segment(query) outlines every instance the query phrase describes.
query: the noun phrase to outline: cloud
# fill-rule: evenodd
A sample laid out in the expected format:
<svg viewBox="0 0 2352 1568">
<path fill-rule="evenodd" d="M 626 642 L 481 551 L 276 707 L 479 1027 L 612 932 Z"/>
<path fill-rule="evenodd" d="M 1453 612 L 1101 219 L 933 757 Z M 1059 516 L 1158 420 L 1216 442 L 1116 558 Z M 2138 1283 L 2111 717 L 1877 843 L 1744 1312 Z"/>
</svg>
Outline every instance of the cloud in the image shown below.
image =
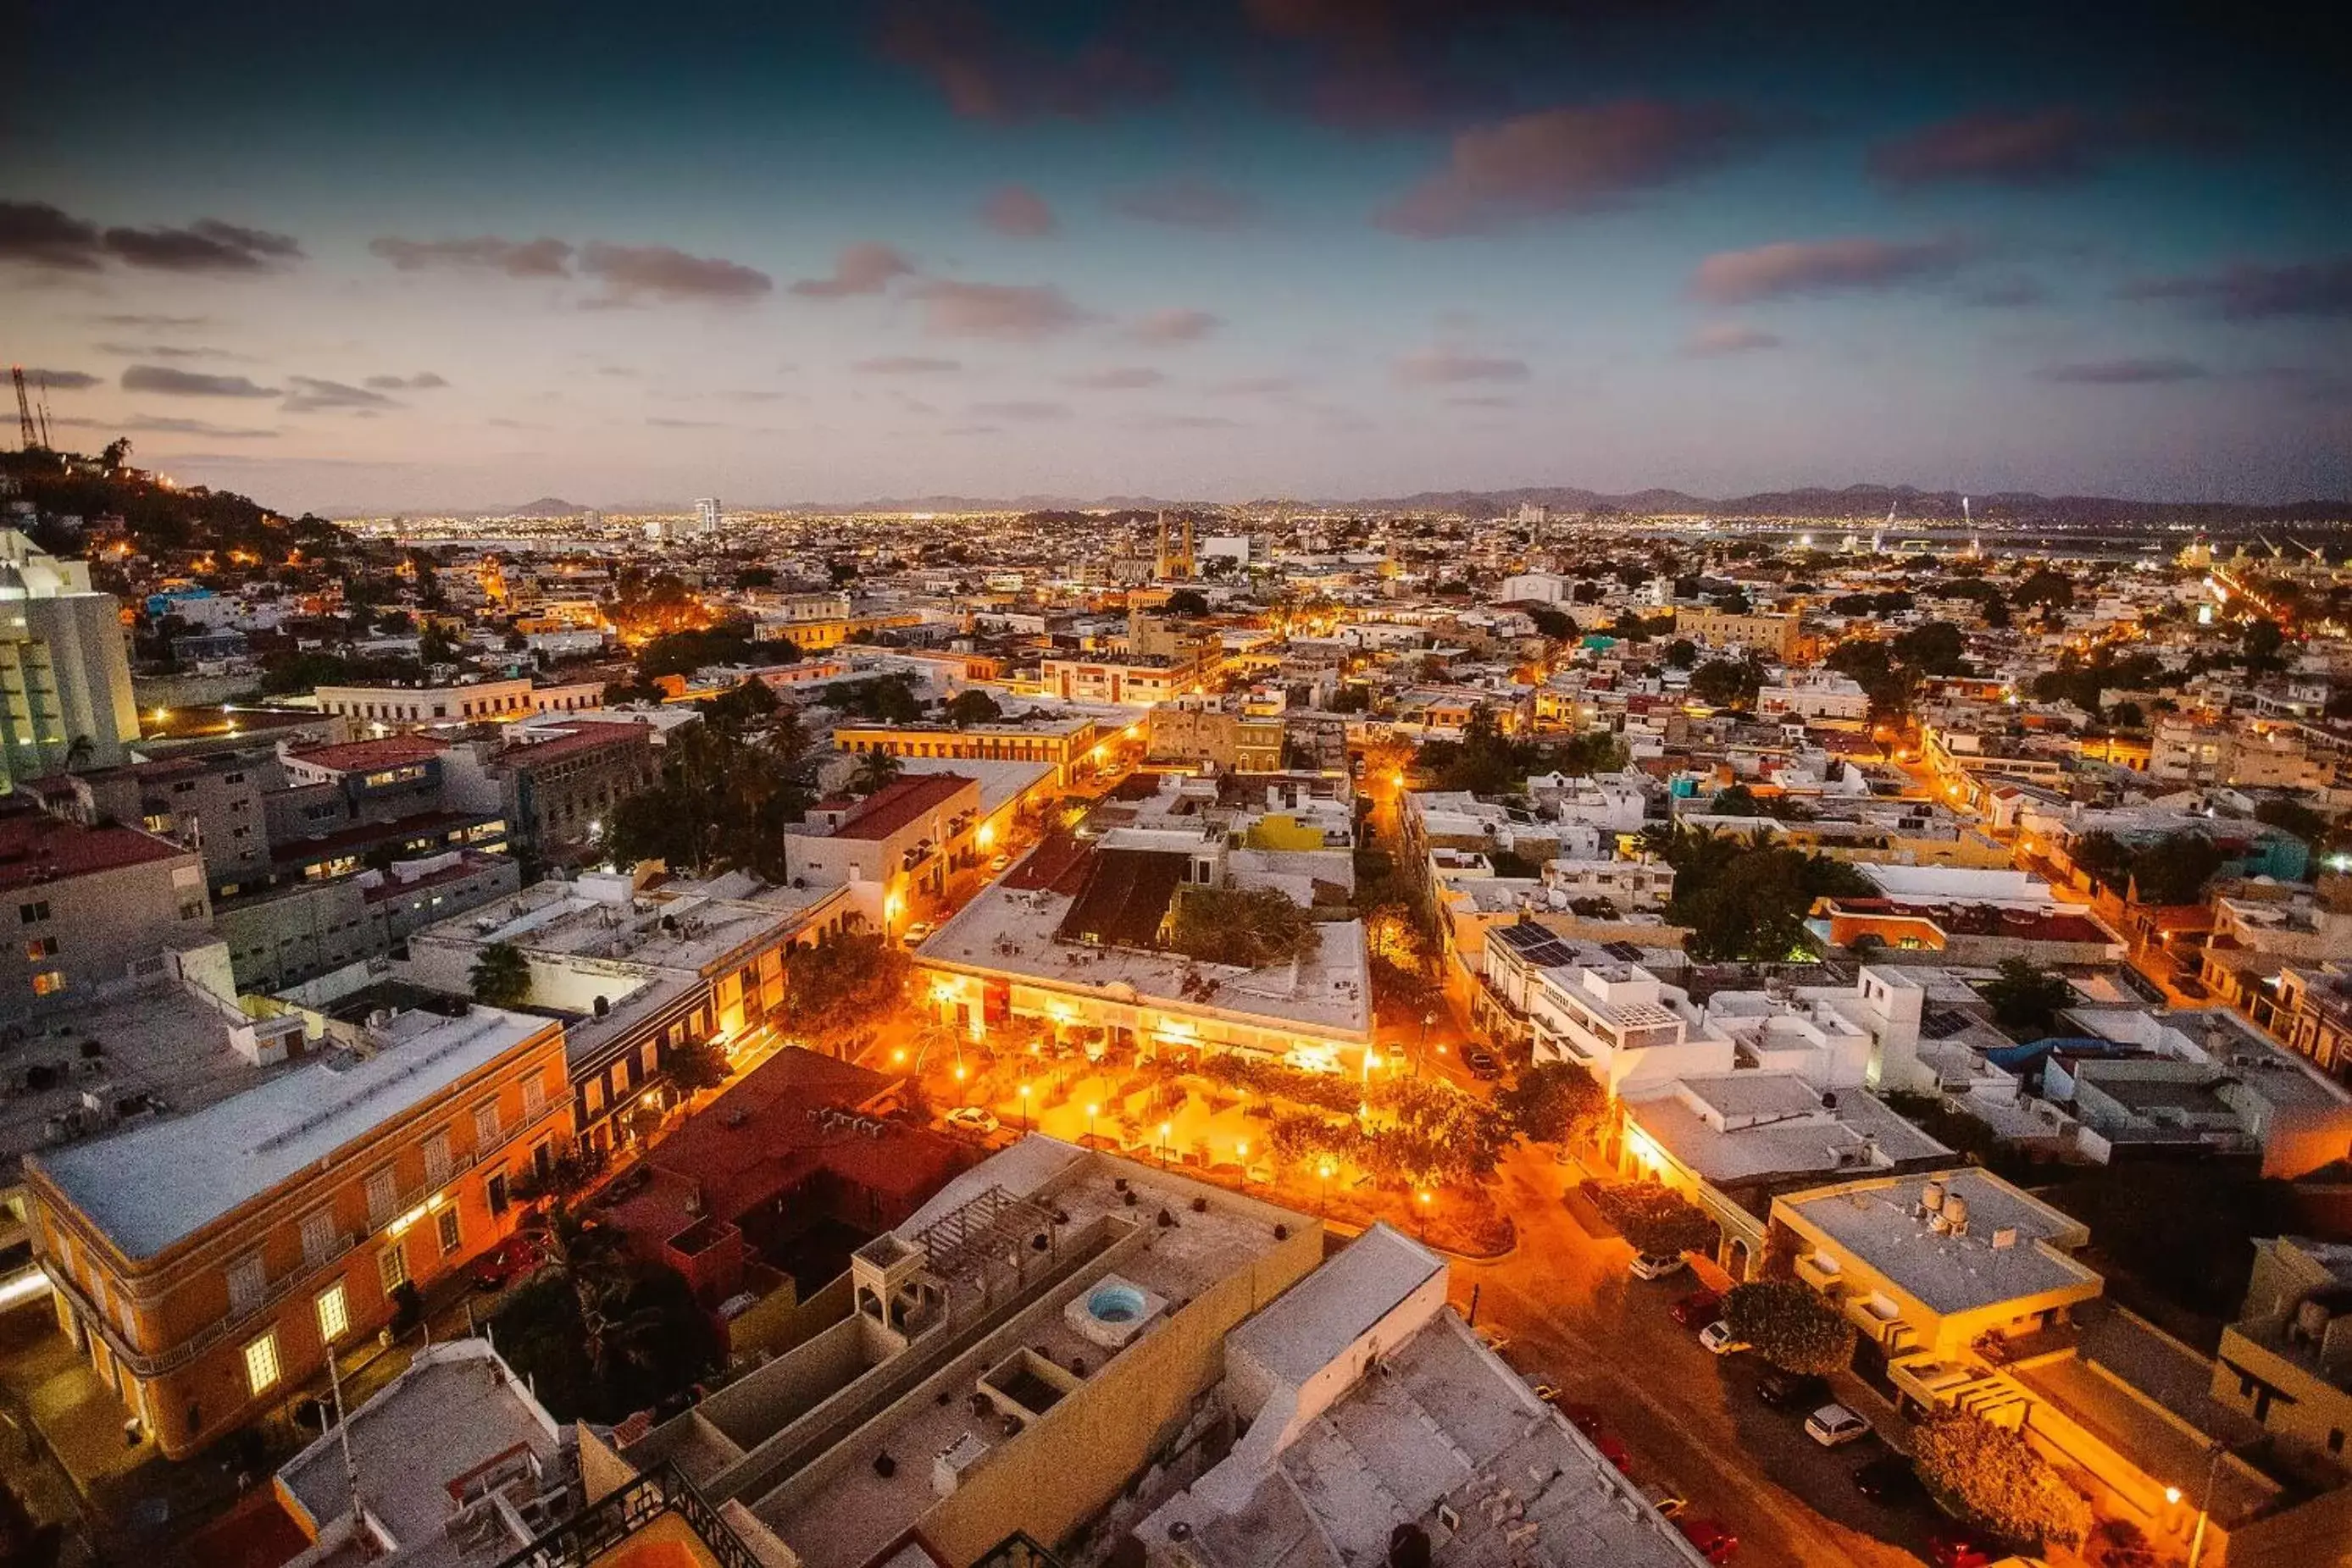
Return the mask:
<svg viewBox="0 0 2352 1568">
<path fill-rule="evenodd" d="M 2051 365 L 2038 372 L 2038 379 L 2057 383 L 2107 386 L 2160 384 L 2205 379 L 2210 373 L 2203 365 L 2181 358 L 2131 358 L 2110 361 Z"/>
<path fill-rule="evenodd" d="M 1057 49 L 1011 37 L 982 6 L 968 0 L 901 0 L 888 8 L 879 33 L 884 55 L 928 78 L 956 112 L 970 118 L 1013 123 L 1047 118 L 1097 119 L 1115 110 L 1149 104 L 1165 98 L 1174 84 L 1162 53 L 1117 31 L 1123 20 L 1114 16 L 1107 29 Z"/>
<path fill-rule="evenodd" d="M 1693 297 L 1714 304 L 1732 304 L 1857 288 L 1881 288 L 1947 276 L 1966 257 L 1966 246 L 1953 238 L 1904 242 L 1857 238 L 1812 242 L 1783 242 L 1740 251 L 1718 253 L 1703 260 L 1689 287 Z"/>
<path fill-rule="evenodd" d="M 241 398 L 265 398 L 281 395 L 278 388 L 262 386 L 243 376 L 216 375 L 187 371 L 166 366 L 136 364 L 124 371 L 119 382 L 123 391 L 181 396 L 206 396 Z"/>
<path fill-rule="evenodd" d="M 1262 209 L 1256 199 L 1247 193 L 1192 177 L 1181 177 L 1158 183 L 1118 194 L 1110 201 L 1114 210 L 1139 220 L 1167 225 L 1231 232 L 1257 223 Z"/>
<path fill-rule="evenodd" d="M 1089 319 L 1058 287 L 1048 285 L 1021 286 L 940 281 L 924 285 L 916 293 L 925 303 L 926 328 L 932 335 L 1034 341 L 1070 329 Z"/>
<path fill-rule="evenodd" d="M 84 390 L 101 384 L 103 378 L 90 373 L 79 371 L 34 368 L 25 370 L 24 374 L 29 383 L 53 391 L 72 391 Z"/>
<path fill-rule="evenodd" d="M 136 359 L 243 361 L 248 357 L 209 346 L 179 346 L 164 344 L 139 344 L 103 340 L 92 346 L 100 351 Z"/>
<path fill-rule="evenodd" d="M 646 419 L 646 424 L 653 427 L 673 429 L 718 429 L 726 428 L 722 422 L 698 419 L 656 416 Z"/>
<path fill-rule="evenodd" d="M 1133 422 L 1135 428 L 1145 430 L 1169 430 L 1190 431 L 1243 429 L 1241 422 L 1224 416 L 1196 414 L 1150 415 Z"/>
<path fill-rule="evenodd" d="M 1298 389 L 1300 382 L 1293 376 L 1271 375 L 1231 380 L 1213 385 L 1209 390 L 1213 393 L 1223 395 L 1250 395 L 1278 396 L 1289 393 Z"/>
<path fill-rule="evenodd" d="M 1444 400 L 1448 405 L 1490 409 L 1509 409 L 1520 406 L 1519 400 L 1508 396 L 1489 394 L 1449 396 Z"/>
<path fill-rule="evenodd" d="M 1050 206 L 1035 192 L 1020 185 L 1007 185 L 993 192 L 982 203 L 981 216 L 983 225 L 1002 234 L 1017 237 L 1042 237 L 1055 234 L 1059 225 Z"/>
<path fill-rule="evenodd" d="M 414 391 L 444 389 L 450 385 L 444 378 L 434 372 L 423 372 L 408 377 L 388 374 L 367 377 L 363 384 L 368 388 L 384 391 L 410 390 Z"/>
<path fill-rule="evenodd" d="M 968 411 L 977 416 L 1027 421 L 1056 420 L 1068 417 L 1073 412 L 1067 404 L 1055 402 L 1026 400 L 974 402 Z"/>
<path fill-rule="evenodd" d="M 2282 388 L 2297 402 L 2325 407 L 2352 406 L 2352 379 L 2340 370 L 2293 365 L 2265 367 L 2250 373 L 2251 379 Z"/>
<path fill-rule="evenodd" d="M 300 246 L 290 236 L 206 218 L 184 227 L 101 227 L 46 203 L 0 202 L 0 259 L 58 270 L 95 272 L 110 259 L 135 267 L 180 272 L 258 272 L 302 256 Z"/>
<path fill-rule="evenodd" d="M 627 246 L 592 241 L 581 252 L 580 267 L 583 274 L 601 279 L 611 291 L 604 303 L 630 303 L 645 294 L 665 300 L 706 300 L 739 303 L 760 298 L 773 289 L 769 275 L 725 259 L 698 257 L 667 246 Z"/>
<path fill-rule="evenodd" d="M 135 414 L 128 419 L 60 418 L 51 421 L 55 425 L 79 429 L 100 430 L 119 434 L 162 434 L 200 435 L 216 439 L 275 439 L 280 433 L 273 429 L 229 427 L 194 419 Z"/>
<path fill-rule="evenodd" d="M 1724 107 L 1679 105 L 1647 99 L 1627 99 L 1592 107 L 1559 107 L 1463 131 L 1454 136 L 1447 163 L 1376 214 L 1378 225 L 1411 237 L 1430 238 L 1496 232 L 1533 220 L 1580 214 L 1609 206 L 1637 192 L 1666 185 L 1727 162 L 1768 139 L 1757 123 Z"/>
<path fill-rule="evenodd" d="M 1869 155 L 1870 172 L 1883 183 L 1900 187 L 1969 183 L 2021 188 L 2045 188 L 2077 183 L 2098 174 L 2112 159 L 2135 149 L 2161 143 L 2198 151 L 2211 151 L 2228 138 L 2211 124 L 2174 112 L 2103 115 L 2063 106 L 2023 111 L 1979 111 L 1944 120 L 1878 144 Z"/>
<path fill-rule="evenodd" d="M 1149 367 L 1113 367 L 1069 378 L 1071 384 L 1087 389 L 1103 391 L 1140 389 L 1158 385 L 1168 380 L 1163 372 Z"/>
<path fill-rule="evenodd" d="M 302 256 L 301 247 L 291 236 L 205 218 L 186 227 L 108 228 L 103 238 L 107 251 L 132 267 L 177 272 L 254 272 L 271 268 Z"/>
<path fill-rule="evenodd" d="M 829 298 L 881 293 L 897 277 L 911 275 L 916 269 L 901 252 L 887 245 L 866 241 L 845 247 L 836 257 L 833 274 L 829 277 L 803 279 L 791 284 L 791 292 L 808 298 Z"/>
<path fill-rule="evenodd" d="M 961 362 L 953 359 L 926 356 L 899 355 L 877 357 L 858 361 L 851 368 L 858 373 L 878 375 L 925 375 L 952 373 L 961 370 Z"/>
<path fill-rule="evenodd" d="M 289 412 L 300 413 L 337 410 L 378 410 L 401 406 L 378 392 L 328 380 L 298 375 L 289 377 L 289 384 L 283 407 Z"/>
<path fill-rule="evenodd" d="M 391 263 L 397 270 L 460 269 L 491 270 L 517 278 L 569 277 L 572 248 L 568 243 L 546 237 L 523 242 L 488 235 L 472 237 L 421 241 L 385 235 L 372 241 L 368 248 L 375 256 Z"/>
<path fill-rule="evenodd" d="M 1720 357 L 1776 349 L 1783 346 L 1783 340 L 1777 335 L 1755 327 L 1731 323 L 1718 323 L 1699 327 L 1685 340 L 1682 351 L 1689 357 Z"/>
<path fill-rule="evenodd" d="M 2272 266 L 2242 261 L 2212 273 L 2142 280 L 2126 285 L 2121 293 L 2126 298 L 2180 300 L 2226 319 L 2242 321 L 2294 318 L 2336 318 L 2352 316 L 2352 254 L 2311 262 Z"/>
<path fill-rule="evenodd" d="M 208 325 L 210 319 L 203 316 L 182 316 L 131 313 L 94 314 L 85 319 L 94 324 L 120 328 L 159 330 L 183 330 Z"/>
<path fill-rule="evenodd" d="M 1153 311 L 1131 322 L 1125 334 L 1136 342 L 1156 346 L 1170 346 L 1203 340 L 1223 324 L 1220 317 L 1196 308 L 1172 308 Z"/>
<path fill-rule="evenodd" d="M 1429 385 L 1467 382 L 1514 382 L 1528 380 L 1530 371 L 1525 361 L 1513 358 L 1483 356 L 1443 347 L 1422 350 L 1397 361 L 1392 368 L 1397 380 L 1410 385 Z"/>
</svg>

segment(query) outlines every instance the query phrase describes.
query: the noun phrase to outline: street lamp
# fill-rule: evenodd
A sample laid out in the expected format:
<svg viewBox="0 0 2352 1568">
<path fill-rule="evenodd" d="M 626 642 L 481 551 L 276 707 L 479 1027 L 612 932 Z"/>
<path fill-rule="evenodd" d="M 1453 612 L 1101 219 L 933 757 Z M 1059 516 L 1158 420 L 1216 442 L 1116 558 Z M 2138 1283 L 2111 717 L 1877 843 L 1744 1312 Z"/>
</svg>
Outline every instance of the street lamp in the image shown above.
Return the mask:
<svg viewBox="0 0 2352 1568">
<path fill-rule="evenodd" d="M 2208 1471 L 2187 1562 L 2187 1568 L 2198 1568 L 2207 1528 L 2220 1463 L 2227 1449 L 2224 1445 L 2216 1442 L 2210 1449 Z M 2179 1486 L 2166 1488 L 2166 1496 L 2168 1503 L 2178 1504 L 2182 1495 Z"/>
<path fill-rule="evenodd" d="M 1245 1192 L 1248 1179 L 1247 1163 L 1249 1152 L 1249 1145 L 1247 1140 L 1237 1140 L 1235 1147 L 1236 1158 L 1240 1167 L 1240 1178 L 1242 1189 Z"/>
<path fill-rule="evenodd" d="M 1032 1092 L 1030 1083 L 1023 1082 L 1018 1087 L 1018 1093 L 1021 1103 L 1024 1135 L 1031 1128 L 1030 1103 Z"/>
<path fill-rule="evenodd" d="M 1099 1105 L 1096 1103 L 1089 1103 L 1086 1108 L 1087 1122 L 1087 1138 L 1090 1145 L 1095 1137 L 1096 1120 L 1099 1111 Z"/>
<path fill-rule="evenodd" d="M 1418 1076 L 1420 1070 L 1420 1057 L 1426 1054 L 1428 1043 L 1428 1032 L 1434 1020 L 1434 1012 L 1424 1012 L 1421 1021 L 1420 1052 L 1416 1057 L 1414 1064 L 1415 1076 Z"/>
<path fill-rule="evenodd" d="M 1335 1168 L 1331 1162 L 1327 1159 L 1318 1164 L 1318 1172 L 1320 1183 L 1319 1207 L 1327 1215 L 1328 1211 L 1328 1185 Z"/>
<path fill-rule="evenodd" d="M 1416 1214 L 1419 1235 L 1422 1241 L 1426 1242 L 1426 1225 L 1432 1201 L 1432 1195 L 1427 1189 L 1421 1189 L 1416 1192 L 1417 1207 Z"/>
<path fill-rule="evenodd" d="M 1172 1123 L 1163 1122 L 1159 1130 L 1163 1167 L 1171 1162 L 1172 1155 Z"/>
</svg>

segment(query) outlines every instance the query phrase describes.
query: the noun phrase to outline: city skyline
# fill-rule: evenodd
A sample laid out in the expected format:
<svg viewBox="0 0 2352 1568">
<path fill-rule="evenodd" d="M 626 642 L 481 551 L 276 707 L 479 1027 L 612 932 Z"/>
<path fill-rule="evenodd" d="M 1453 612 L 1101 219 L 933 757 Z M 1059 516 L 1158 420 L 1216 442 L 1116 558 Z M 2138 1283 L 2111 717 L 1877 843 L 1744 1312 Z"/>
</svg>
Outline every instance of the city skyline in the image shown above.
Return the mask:
<svg viewBox="0 0 2352 1568">
<path fill-rule="evenodd" d="M 1852 482 L 2270 503 L 2352 491 L 2352 246 L 2339 201 L 2344 110 L 2325 97 L 2318 35 L 2253 39 L 2171 17 L 1974 16 L 1965 37 L 1837 5 L 1784 17 L 1730 4 L 1633 8 L 1248 3 L 1030 10 L 902 5 L 754 20 L 674 8 L 656 33 L 618 11 L 331 19 L 259 8 L 205 18 L 134 5 L 34 14 L 0 194 L 0 311 L 67 446 L 129 435 L 144 465 L 299 510 L 491 509 L 552 494 L 600 506 L 717 494 L 741 507 L 902 496 L 1359 497 L 1549 485 L 1722 495 Z"/>
</svg>

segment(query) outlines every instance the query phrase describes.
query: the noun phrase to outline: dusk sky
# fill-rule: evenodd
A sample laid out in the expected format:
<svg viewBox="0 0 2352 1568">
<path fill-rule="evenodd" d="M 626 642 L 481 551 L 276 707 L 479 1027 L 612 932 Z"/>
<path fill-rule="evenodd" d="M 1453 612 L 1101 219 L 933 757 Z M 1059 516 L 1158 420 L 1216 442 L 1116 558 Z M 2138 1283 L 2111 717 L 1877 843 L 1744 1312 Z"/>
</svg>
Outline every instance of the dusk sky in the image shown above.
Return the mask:
<svg viewBox="0 0 2352 1568">
<path fill-rule="evenodd" d="M 293 509 L 494 508 L 548 494 L 604 506 L 722 496 L 731 507 L 908 496 L 1377 497 L 1444 487 L 1671 486 L 1710 495 L 1851 482 L 2260 501 L 2352 494 L 2352 116 L 2335 37 L 2257 8 L 1519 4 L 1505 0 L 1189 0 L 1040 8 L 949 4 L 143 6 L 33 0 L 0 110 L 0 352 L 47 377 L 58 444 L 92 449 L 121 432 L 145 464 Z"/>
</svg>

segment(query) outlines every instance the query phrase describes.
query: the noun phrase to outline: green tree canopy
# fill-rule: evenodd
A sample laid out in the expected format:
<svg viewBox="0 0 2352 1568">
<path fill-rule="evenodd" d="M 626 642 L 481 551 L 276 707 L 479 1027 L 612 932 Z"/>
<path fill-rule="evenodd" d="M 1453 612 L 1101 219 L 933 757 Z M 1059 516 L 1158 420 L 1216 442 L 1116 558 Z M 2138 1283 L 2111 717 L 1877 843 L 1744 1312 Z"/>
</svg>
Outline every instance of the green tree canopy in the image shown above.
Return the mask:
<svg viewBox="0 0 2352 1568">
<path fill-rule="evenodd" d="M 1760 688 L 1764 672 L 1761 663 L 1752 655 L 1743 660 L 1716 659 L 1698 665 L 1690 677 L 1689 691 L 1694 697 L 1716 706 L 1751 707 Z"/>
<path fill-rule="evenodd" d="M 994 723 L 1003 717 L 1002 706 L 987 692 L 976 687 L 958 693 L 944 705 L 944 716 L 960 729 L 975 725 Z"/>
<path fill-rule="evenodd" d="M 1571 1143 L 1582 1140 L 1597 1126 L 1606 1108 L 1607 1096 L 1589 1072 L 1570 1062 L 1550 1061 L 1535 1064 L 1519 1074 L 1517 1081 L 1496 1096 L 1496 1106 L 1520 1136 L 1539 1143 Z"/>
<path fill-rule="evenodd" d="M 1169 921 L 1165 941 L 1170 949 L 1199 961 L 1255 968 L 1311 957 L 1320 947 L 1320 934 L 1308 912 L 1280 890 L 1197 887 L 1180 888 Z"/>
<path fill-rule="evenodd" d="M 2138 902 L 2148 904 L 2187 904 L 2201 902 L 2207 884 L 2220 870 L 2225 858 L 2221 849 L 2200 832 L 2186 831 L 2168 835 L 2135 852 L 2132 869 Z"/>
<path fill-rule="evenodd" d="M 2005 1029 L 2036 1030 L 2049 1029 L 2058 1011 L 2074 1002 L 2074 990 L 2064 976 L 2054 971 L 2040 969 L 2027 959 L 2013 957 L 2000 961 L 1999 977 L 1980 987 L 1980 991 L 1992 1009 L 1995 1019 Z"/>
<path fill-rule="evenodd" d="M 1168 615 L 1179 617 L 1203 618 L 1210 613 L 1210 607 L 1204 594 L 1195 589 L 1180 589 L 1171 594 L 1162 607 Z"/>
<path fill-rule="evenodd" d="M 1656 1256 L 1677 1256 L 1687 1251 L 1706 1251 L 1715 1247 L 1720 1229 L 1704 1211 L 1679 1192 L 1655 1182 L 1616 1183 L 1600 1187 L 1594 1200 L 1596 1207 L 1638 1252 Z"/>
<path fill-rule="evenodd" d="M 506 943 L 490 943 L 479 948 L 467 977 L 473 998 L 488 1006 L 507 1008 L 520 1005 L 529 997 L 532 984 L 528 958 L 520 950 Z"/>
<path fill-rule="evenodd" d="M 1914 1429 L 1914 1455 L 1920 1479 L 1965 1519 L 2003 1541 L 2022 1544 L 2051 1543 L 2072 1545 L 2084 1540 L 2090 1520 L 2090 1505 L 2066 1483 L 2019 1430 L 1995 1425 L 1973 1413 L 1947 1409 L 1931 1415 Z"/>
<path fill-rule="evenodd" d="M 912 964 L 907 952 L 877 935 L 843 933 L 807 946 L 796 946 L 788 954 L 782 1030 L 816 1049 L 844 1055 L 898 1019 Z"/>
<path fill-rule="evenodd" d="M 1776 1365 L 1792 1372 L 1824 1375 L 1844 1368 L 1851 1360 L 1857 1337 L 1855 1327 L 1838 1310 L 1803 1283 L 1790 1279 L 1745 1281 L 1733 1287 L 1725 1298 L 1723 1314 L 1736 1338 Z"/>
<path fill-rule="evenodd" d="M 779 715 L 759 730 L 735 732 L 708 720 L 680 728 L 663 749 L 661 776 L 653 787 L 620 800 L 607 816 L 603 850 L 607 858 L 625 866 L 652 859 L 698 875 L 741 868 L 773 883 L 786 878 L 782 827 L 801 820 L 811 799 L 802 731 L 789 717 Z"/>
</svg>

